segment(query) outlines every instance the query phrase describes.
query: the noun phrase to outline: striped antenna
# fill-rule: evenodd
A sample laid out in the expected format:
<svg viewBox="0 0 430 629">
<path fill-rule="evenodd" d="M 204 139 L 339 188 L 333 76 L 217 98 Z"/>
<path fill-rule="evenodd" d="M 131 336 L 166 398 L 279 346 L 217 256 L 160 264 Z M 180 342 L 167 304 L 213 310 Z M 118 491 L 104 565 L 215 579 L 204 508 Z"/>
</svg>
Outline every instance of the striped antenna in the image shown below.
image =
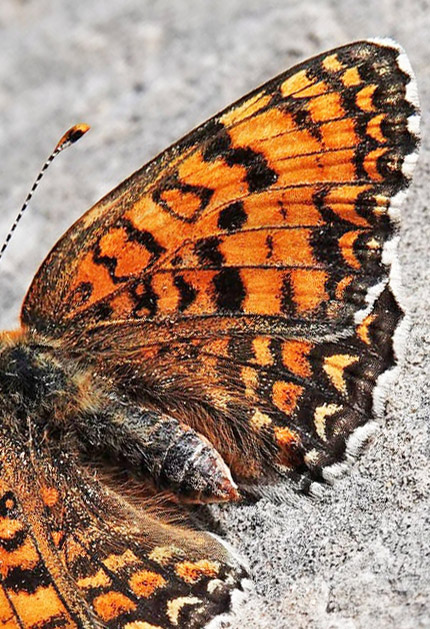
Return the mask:
<svg viewBox="0 0 430 629">
<path fill-rule="evenodd" d="M 0 250 L 0 260 L 3 255 L 19 222 L 28 206 L 31 199 L 41 180 L 49 166 L 59 153 L 81 138 L 90 128 L 86 123 L 80 123 L 69 129 L 62 137 L 57 144 L 54 150 L 45 162 L 40 171 L 30 191 L 27 196 L 23 205 L 18 213 Z"/>
</svg>

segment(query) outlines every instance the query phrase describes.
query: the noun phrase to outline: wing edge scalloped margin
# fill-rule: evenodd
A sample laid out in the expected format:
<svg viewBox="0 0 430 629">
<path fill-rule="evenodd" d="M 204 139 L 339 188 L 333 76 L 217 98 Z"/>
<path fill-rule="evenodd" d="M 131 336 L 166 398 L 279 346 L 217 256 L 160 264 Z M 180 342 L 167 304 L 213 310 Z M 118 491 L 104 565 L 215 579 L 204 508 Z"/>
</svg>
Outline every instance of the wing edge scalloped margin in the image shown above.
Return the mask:
<svg viewBox="0 0 430 629">
<path fill-rule="evenodd" d="M 403 295 L 400 266 L 397 253 L 399 237 L 395 235 L 383 244 L 382 261 L 389 269 L 388 279 L 369 288 L 366 298 L 368 306 L 355 314 L 355 323 L 359 324 L 372 310 L 376 301 L 386 286 L 389 287 L 403 315 L 393 332 L 393 349 L 395 364 L 381 373 L 378 378 L 373 393 L 373 420 L 356 428 L 347 439 L 344 460 L 328 466 L 321 471 L 326 482 L 332 483 L 346 472 L 366 444 L 380 429 L 380 420 L 384 412 L 389 392 L 397 379 L 404 359 L 411 319 L 403 303 Z M 366 40 L 377 45 L 397 50 L 397 60 L 398 66 L 410 79 L 406 87 L 405 100 L 411 104 L 414 111 L 408 118 L 408 130 L 418 140 L 415 149 L 403 158 L 402 172 L 408 182 L 404 189 L 400 190 L 390 201 L 388 213 L 395 226 L 399 226 L 402 207 L 408 195 L 409 187 L 419 152 L 420 140 L 419 130 L 420 122 L 420 108 L 416 78 L 408 57 L 404 49 L 395 41 L 389 38 L 373 38 Z M 323 486 L 315 482 L 311 484 L 310 491 L 311 495 L 320 496 L 325 491 Z"/>
</svg>

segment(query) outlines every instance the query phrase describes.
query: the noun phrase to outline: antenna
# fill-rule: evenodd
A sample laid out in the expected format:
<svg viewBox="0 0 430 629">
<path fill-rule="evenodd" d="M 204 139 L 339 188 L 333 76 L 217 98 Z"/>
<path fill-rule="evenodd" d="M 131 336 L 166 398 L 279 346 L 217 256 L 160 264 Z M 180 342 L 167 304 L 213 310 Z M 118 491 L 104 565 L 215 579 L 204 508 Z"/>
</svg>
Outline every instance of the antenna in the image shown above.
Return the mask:
<svg viewBox="0 0 430 629">
<path fill-rule="evenodd" d="M 31 199 L 41 180 L 49 166 L 59 153 L 81 138 L 90 128 L 86 123 L 79 123 L 68 130 L 62 137 L 57 144 L 55 148 L 43 165 L 30 191 L 27 196 L 23 205 L 18 213 L 0 250 L 0 260 L 3 255 L 19 222 L 28 206 Z"/>
</svg>

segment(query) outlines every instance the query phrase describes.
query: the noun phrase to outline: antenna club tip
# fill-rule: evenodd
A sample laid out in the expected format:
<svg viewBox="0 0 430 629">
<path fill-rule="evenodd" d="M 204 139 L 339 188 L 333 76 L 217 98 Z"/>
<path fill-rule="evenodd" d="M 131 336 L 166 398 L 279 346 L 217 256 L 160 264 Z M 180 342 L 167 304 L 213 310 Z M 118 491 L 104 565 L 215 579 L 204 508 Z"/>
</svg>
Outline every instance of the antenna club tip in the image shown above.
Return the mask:
<svg viewBox="0 0 430 629">
<path fill-rule="evenodd" d="M 78 139 L 88 131 L 90 130 L 90 126 L 88 124 L 84 123 L 78 123 L 71 128 L 68 133 L 72 134 L 73 135 L 77 134 L 76 140 L 77 139 Z M 75 141 L 75 139 L 72 140 Z"/>
<path fill-rule="evenodd" d="M 90 129 L 89 125 L 85 123 L 78 123 L 69 129 L 62 137 L 59 141 L 56 147 L 56 150 L 61 150 L 66 147 L 66 146 L 76 142 L 78 140 Z"/>
<path fill-rule="evenodd" d="M 29 193 L 12 226 L 3 244 L 0 249 L 0 258 L 1 258 L 8 245 L 9 242 L 23 214 L 27 208 L 32 197 L 48 167 L 60 152 L 75 142 L 90 129 L 89 125 L 85 123 L 79 123 L 70 128 L 62 137 L 51 154 L 45 162 Z"/>
</svg>

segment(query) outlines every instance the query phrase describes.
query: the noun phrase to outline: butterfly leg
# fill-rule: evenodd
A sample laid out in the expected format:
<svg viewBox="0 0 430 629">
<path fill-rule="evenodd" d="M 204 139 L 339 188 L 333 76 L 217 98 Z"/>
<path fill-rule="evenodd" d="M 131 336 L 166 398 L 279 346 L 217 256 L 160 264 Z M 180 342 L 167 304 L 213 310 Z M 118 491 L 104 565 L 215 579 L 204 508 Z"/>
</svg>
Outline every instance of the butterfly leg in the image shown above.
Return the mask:
<svg viewBox="0 0 430 629">
<path fill-rule="evenodd" d="M 206 438 L 183 423 L 161 412 L 150 410 L 132 408 L 118 405 L 111 406 L 104 412 L 84 417 L 79 423 L 80 442 L 84 444 L 89 444 L 103 455 L 107 455 L 136 476 L 150 476 L 158 487 L 172 490 L 181 498 L 190 502 L 210 502 L 233 501 L 239 499 L 239 494 L 228 467 L 219 453 Z"/>
</svg>

